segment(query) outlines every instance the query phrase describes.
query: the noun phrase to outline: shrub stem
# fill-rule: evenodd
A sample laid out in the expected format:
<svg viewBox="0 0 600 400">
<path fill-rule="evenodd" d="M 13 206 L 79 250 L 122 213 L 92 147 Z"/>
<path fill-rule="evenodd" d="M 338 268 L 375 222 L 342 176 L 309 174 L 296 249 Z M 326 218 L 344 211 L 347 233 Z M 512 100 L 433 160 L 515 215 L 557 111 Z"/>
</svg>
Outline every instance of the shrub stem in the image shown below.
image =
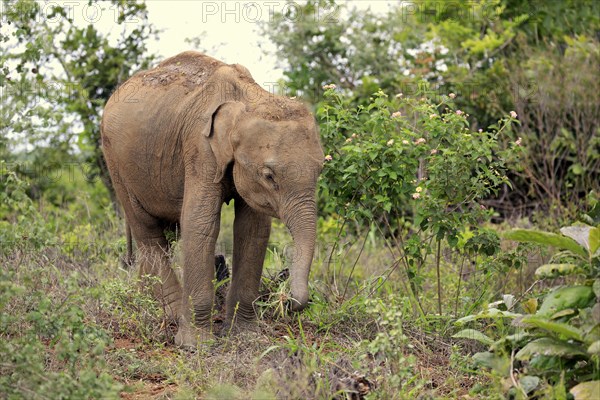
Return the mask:
<svg viewBox="0 0 600 400">
<path fill-rule="evenodd" d="M 438 301 L 438 312 L 441 317 L 442 314 L 442 296 L 441 287 L 440 266 L 441 242 L 440 239 L 437 242 L 436 270 L 437 274 L 437 279 Z"/>
</svg>

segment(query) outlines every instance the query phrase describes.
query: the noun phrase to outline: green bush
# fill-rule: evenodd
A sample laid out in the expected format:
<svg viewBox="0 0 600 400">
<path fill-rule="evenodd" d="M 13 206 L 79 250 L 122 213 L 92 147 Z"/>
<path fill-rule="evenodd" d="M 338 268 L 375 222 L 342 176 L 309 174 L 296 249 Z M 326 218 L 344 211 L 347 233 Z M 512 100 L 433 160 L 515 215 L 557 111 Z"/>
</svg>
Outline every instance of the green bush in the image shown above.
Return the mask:
<svg viewBox="0 0 600 400">
<path fill-rule="evenodd" d="M 45 245 L 52 243 L 54 239 L 52 233 L 36 207 L 36 205 L 26 193 L 28 186 L 26 182 L 22 180 L 13 172 L 8 171 L 5 167 L 4 162 L 0 161 L 0 240 L 2 251 L 7 252 L 17 246 L 38 249 Z"/>
<path fill-rule="evenodd" d="M 438 297 L 441 297 L 440 266 L 442 241 L 457 252 L 493 255 L 499 248 L 499 240 L 495 232 L 481 228 L 493 213 L 482 202 L 497 192 L 502 185 L 509 184 L 505 174 L 508 160 L 515 160 L 521 152 L 520 139 L 503 150 L 498 140 L 510 130 L 512 123 L 517 122 L 514 112 L 487 129 L 471 129 L 466 113 L 454 108 L 454 94 L 436 99 L 428 90 L 428 86 L 423 82 L 418 98 L 407 98 L 400 93 L 391 99 L 381 90 L 375 93 L 367 106 L 352 106 L 350 99 L 337 92 L 334 85 L 329 85 L 325 94 L 328 101 L 319 108 L 317 115 L 321 122 L 321 132 L 326 154 L 326 165 L 322 174 L 320 191 L 323 209 L 359 226 L 364 226 L 389 239 L 399 252 L 394 255 L 397 265 L 402 265 L 410 284 L 404 288 L 413 298 L 423 280 L 422 269 L 429 257 L 436 257 Z M 469 230 L 469 242 L 459 242 Z M 442 301 L 438 299 L 438 312 L 442 313 Z"/>
<path fill-rule="evenodd" d="M 508 392 L 519 399 L 542 395 L 553 398 L 567 398 L 567 388 L 576 400 L 596 399 L 600 389 L 600 290 L 600 226 L 576 225 L 561 229 L 562 235 L 534 230 L 513 230 L 504 235 L 508 239 L 565 249 L 556 254 L 550 262 L 536 269 L 536 277 L 541 280 L 563 277 L 562 284 L 555 285 L 545 294 L 539 308 L 537 296 L 519 300 L 511 295 L 504 295 L 502 299 L 480 313 L 463 317 L 456 322 L 460 326 L 478 320 L 487 321 L 487 330 L 464 329 L 453 337 L 473 339 L 489 346 L 489 351 L 477 353 L 473 358 L 478 365 L 492 370 L 494 374 L 510 381 Z M 497 334 L 491 337 L 485 334 Z"/>
<path fill-rule="evenodd" d="M 73 275 L 66 283 L 69 292 L 60 301 L 43 290 L 36 289 L 37 279 L 22 272 L 18 275 L 12 271 L 1 271 L 0 276 L 0 367 L 0 391 L 5 398 L 56 399 L 92 398 L 100 399 L 117 398 L 122 387 L 105 371 L 104 351 L 111 341 L 106 332 L 88 320 L 82 307 L 86 300 L 84 295 L 78 287 L 77 277 Z"/>
</svg>

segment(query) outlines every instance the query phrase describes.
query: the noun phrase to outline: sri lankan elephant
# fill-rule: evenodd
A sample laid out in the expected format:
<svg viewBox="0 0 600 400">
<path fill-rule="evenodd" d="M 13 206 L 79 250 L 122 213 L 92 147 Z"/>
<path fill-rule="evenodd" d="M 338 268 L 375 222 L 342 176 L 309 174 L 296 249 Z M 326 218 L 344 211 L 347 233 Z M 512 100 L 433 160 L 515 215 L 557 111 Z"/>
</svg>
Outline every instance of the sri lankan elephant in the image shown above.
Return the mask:
<svg viewBox="0 0 600 400">
<path fill-rule="evenodd" d="M 140 273 L 159 276 L 160 280 L 152 286 L 154 291 L 179 321 L 176 344 L 190 347 L 209 337 L 215 278 L 214 257 L 222 204 L 233 199 L 235 212 L 232 279 L 227 297 L 226 322 L 236 325 L 252 322 L 256 318 L 253 303 L 257 298 L 272 217 L 280 218 L 292 234 L 295 251 L 290 273 L 291 309 L 299 312 L 308 304 L 308 278 L 316 241 L 316 184 L 324 159 L 315 118 L 301 102 L 267 92 L 256 83 L 247 69 L 237 64 L 229 65 L 198 52 L 184 52 L 160 63 L 156 68 L 135 74 L 112 95 L 105 107 L 101 125 L 103 151 L 114 187 L 137 246 Z M 182 283 L 178 280 L 169 264 L 166 230 L 179 225 L 183 258 Z"/>
</svg>

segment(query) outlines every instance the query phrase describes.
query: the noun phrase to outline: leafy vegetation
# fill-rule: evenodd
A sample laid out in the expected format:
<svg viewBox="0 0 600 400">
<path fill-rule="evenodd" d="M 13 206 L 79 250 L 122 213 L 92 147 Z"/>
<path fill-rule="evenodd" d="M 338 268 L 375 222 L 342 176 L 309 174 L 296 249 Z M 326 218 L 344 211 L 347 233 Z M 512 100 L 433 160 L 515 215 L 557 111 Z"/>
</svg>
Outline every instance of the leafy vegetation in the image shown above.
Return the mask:
<svg viewBox="0 0 600 400">
<path fill-rule="evenodd" d="M 487 321 L 486 331 L 493 332 L 495 327 L 502 334 L 492 339 L 480 330 L 464 329 L 453 336 L 473 339 L 489 346 L 490 351 L 477 353 L 473 357 L 480 365 L 489 368 L 497 377 L 512 381 L 512 395 L 521 398 L 545 396 L 566 398 L 567 387 L 576 398 L 592 398 L 592 394 L 598 394 L 598 376 L 599 366 L 598 349 L 600 336 L 599 327 L 600 251 L 600 226 L 577 225 L 560 229 L 564 236 L 545 232 L 526 230 L 514 230 L 506 233 L 504 237 L 517 241 L 548 245 L 566 250 L 554 255 L 550 263 L 540 266 L 535 273 L 538 278 L 573 277 L 574 279 L 547 289 L 540 306 L 538 296 L 529 296 L 518 301 L 513 295 L 507 295 L 480 313 L 460 318 L 455 324 L 462 325 L 476 321 Z M 504 328 L 507 321 L 512 321 L 509 327 Z"/>
<path fill-rule="evenodd" d="M 155 31 L 141 2 L 90 3 L 117 13 L 117 37 L 106 34 L 92 24 L 72 21 L 67 7 L 20 0 L 3 3 L 0 60 L 1 113 L 0 120 L 0 398 L 199 398 L 478 399 L 597 399 L 600 391 L 600 236 L 598 96 L 598 3 L 593 1 L 529 2 L 510 1 L 456 2 L 421 1 L 391 8 L 386 15 L 340 8 L 331 1 L 309 1 L 298 6 L 305 16 L 320 7 L 328 19 L 298 18 L 275 12 L 263 32 L 275 42 L 285 73 L 286 95 L 302 95 L 313 104 L 326 156 L 319 184 L 318 246 L 310 279 L 311 305 L 301 314 L 286 313 L 289 236 L 280 222 L 274 222 L 259 299 L 255 302 L 259 317 L 256 332 L 216 336 L 213 345 L 188 353 L 173 346 L 175 330 L 161 306 L 141 288 L 136 271 L 121 267 L 126 241 L 97 149 L 98 123 L 104 101 L 124 78 L 153 61 L 145 46 Z M 218 248 L 231 264 L 232 205 L 224 207 Z M 212 322 L 217 329 L 223 322 L 223 309 L 217 306 Z M 171 255 L 177 272 L 181 264 L 177 244 Z M 225 280 L 216 287 L 219 302 L 229 282 Z"/>
</svg>

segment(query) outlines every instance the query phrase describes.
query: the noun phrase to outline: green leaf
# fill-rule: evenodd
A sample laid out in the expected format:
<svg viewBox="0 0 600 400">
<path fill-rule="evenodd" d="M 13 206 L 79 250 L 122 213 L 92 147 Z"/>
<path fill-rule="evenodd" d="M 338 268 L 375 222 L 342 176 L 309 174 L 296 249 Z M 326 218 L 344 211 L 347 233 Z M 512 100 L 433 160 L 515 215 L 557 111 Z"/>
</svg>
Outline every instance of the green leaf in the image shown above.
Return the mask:
<svg viewBox="0 0 600 400">
<path fill-rule="evenodd" d="M 544 300 L 536 315 L 541 316 L 549 316 L 554 314 L 559 311 L 570 308 L 586 308 L 594 298 L 594 294 L 592 288 L 588 286 L 568 286 L 556 289 L 548 294 Z"/>
<path fill-rule="evenodd" d="M 493 344 L 490 349 L 494 351 L 502 348 L 508 344 L 512 347 L 520 347 L 522 343 L 529 339 L 532 335 L 524 330 L 518 330 L 516 334 L 504 336 Z"/>
<path fill-rule="evenodd" d="M 596 252 L 600 249 L 600 226 L 598 227 L 592 228 L 589 233 L 589 237 L 588 237 L 590 248 L 590 253 L 595 256 Z"/>
<path fill-rule="evenodd" d="M 518 229 L 506 232 L 503 236 L 504 238 L 521 242 L 535 243 L 569 250 L 583 257 L 587 258 L 588 254 L 585 248 L 581 247 L 576 241 L 568 237 L 552 233 L 534 230 Z"/>
<path fill-rule="evenodd" d="M 582 175 L 584 172 L 585 171 L 582 165 L 578 163 L 571 166 L 571 171 L 572 171 L 574 175 Z"/>
<path fill-rule="evenodd" d="M 600 380 L 596 380 L 594 381 L 582 382 L 570 389 L 570 393 L 573 395 L 575 400 L 597 400 L 600 396 Z"/>
<path fill-rule="evenodd" d="M 564 367 L 565 361 L 564 359 L 558 356 L 552 356 L 536 355 L 529 360 L 528 371 L 536 371 L 537 373 L 544 374 L 554 373 L 559 374 L 561 369 Z"/>
<path fill-rule="evenodd" d="M 600 354 L 600 340 L 598 340 L 594 342 L 588 347 L 588 353 L 593 354 Z"/>
<path fill-rule="evenodd" d="M 491 338 L 484 334 L 476 330 L 472 329 L 464 329 L 452 336 L 454 338 L 462 338 L 476 340 L 487 345 L 491 345 L 495 342 Z"/>
<path fill-rule="evenodd" d="M 572 358 L 578 356 L 585 356 L 586 354 L 582 347 L 580 346 L 556 339 L 550 338 L 540 338 L 529 343 L 516 354 L 516 358 L 520 360 L 528 360 L 533 356 L 538 354 L 546 356 L 557 356 L 567 358 Z"/>
<path fill-rule="evenodd" d="M 573 339 L 579 341 L 583 341 L 583 333 L 578 329 L 568 324 L 558 322 L 550 321 L 546 319 L 531 315 L 523 317 L 522 322 L 547 331 L 561 335 L 564 339 Z"/>
<path fill-rule="evenodd" d="M 591 250 L 589 239 L 591 230 L 595 229 L 590 226 L 586 225 L 579 226 L 574 226 L 564 227 L 560 229 L 561 233 L 566 236 L 571 238 L 577 242 L 581 246 L 585 248 L 589 252 L 593 254 Z"/>
<path fill-rule="evenodd" d="M 573 264 L 546 264 L 536 269 L 535 275 L 538 279 L 547 278 L 552 278 L 560 276 L 569 275 L 576 273 L 579 269 L 577 265 Z"/>
<path fill-rule="evenodd" d="M 476 365 L 491 369 L 497 372 L 502 375 L 506 375 L 508 372 L 510 363 L 507 357 L 503 357 L 499 355 L 489 352 L 480 352 L 473 355 L 473 359 Z"/>
<path fill-rule="evenodd" d="M 536 376 L 524 376 L 520 378 L 519 383 L 525 392 L 527 394 L 531 392 L 536 388 L 538 387 L 540 380 L 540 378 Z"/>
<path fill-rule="evenodd" d="M 571 315 L 575 315 L 577 312 L 575 309 L 569 308 L 560 311 L 554 314 L 549 318 L 552 320 L 553 320 L 567 316 Z"/>
<path fill-rule="evenodd" d="M 521 303 L 521 305 L 524 311 L 529 314 L 533 314 L 537 311 L 538 307 L 538 303 L 537 298 L 533 297 Z"/>
<path fill-rule="evenodd" d="M 593 291 L 595 295 L 599 300 L 600 298 L 600 279 L 596 279 L 593 284 Z"/>
<path fill-rule="evenodd" d="M 475 315 L 471 315 L 463 317 L 454 322 L 459 326 L 467 322 L 480 319 L 489 318 L 497 318 L 501 317 L 512 318 L 516 318 L 521 316 L 521 314 L 514 313 L 500 310 L 495 308 L 490 308 L 479 313 Z"/>
</svg>

